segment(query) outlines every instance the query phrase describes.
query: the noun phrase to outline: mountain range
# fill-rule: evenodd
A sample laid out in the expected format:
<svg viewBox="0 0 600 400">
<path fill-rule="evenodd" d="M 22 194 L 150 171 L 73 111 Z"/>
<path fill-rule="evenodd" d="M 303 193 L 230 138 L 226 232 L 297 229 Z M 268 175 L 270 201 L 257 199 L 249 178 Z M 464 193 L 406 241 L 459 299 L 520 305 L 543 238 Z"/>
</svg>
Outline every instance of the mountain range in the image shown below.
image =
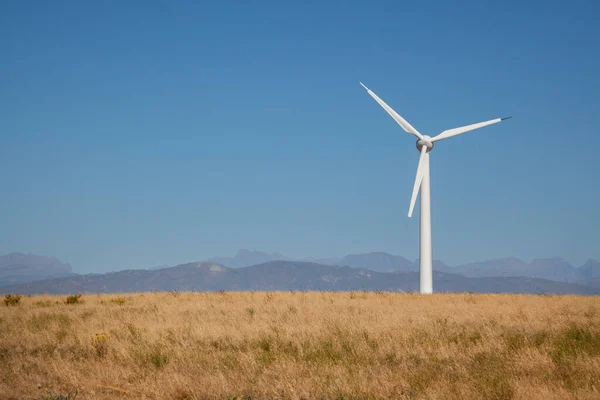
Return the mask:
<svg viewBox="0 0 600 400">
<path fill-rule="evenodd" d="M 362 290 L 373 291 L 399 291 L 410 292 L 419 290 L 419 273 L 411 271 L 381 272 L 345 266 L 331 266 L 315 263 L 296 261 L 271 261 L 266 263 L 240 268 L 229 268 L 213 262 L 195 262 L 157 270 L 130 270 L 101 274 L 79 275 L 8 286 L 0 288 L 0 293 L 18 292 L 25 294 L 45 293 L 52 294 L 79 293 L 99 293 L 165 291 L 283 291 L 293 290 L 348 291 Z M 570 283 L 557 282 L 543 279 L 522 277 L 470 278 L 461 275 L 434 271 L 435 292 L 567 294 L 600 295 L 600 288 Z"/>
<path fill-rule="evenodd" d="M 450 266 L 439 260 L 433 260 L 433 267 L 435 271 L 462 275 L 466 277 L 480 278 L 487 277 L 522 277 L 539 278 L 568 283 L 576 283 L 600 287 L 600 262 L 590 259 L 582 267 L 576 267 L 559 257 L 543 259 L 534 259 L 530 264 L 513 257 L 497 259 L 454 266 Z M 406 272 L 419 270 L 419 260 L 411 261 L 403 257 L 382 252 L 375 252 L 360 254 L 352 254 L 339 258 L 317 259 L 312 258 L 296 260 L 277 253 L 270 254 L 258 251 L 239 250 L 234 257 L 217 257 L 206 260 L 232 268 L 241 268 L 272 261 L 305 261 L 328 265 L 346 266 L 371 270 L 378 272 Z"/>
<path fill-rule="evenodd" d="M 418 290 L 419 275 L 418 270 L 419 260 L 411 261 L 403 257 L 380 252 L 347 255 L 341 258 L 294 260 L 277 253 L 270 254 L 257 251 L 240 250 L 234 257 L 216 257 L 204 262 L 197 262 L 168 267 L 156 267 L 145 270 L 129 270 L 100 274 L 77 275 L 73 273 L 70 265 L 61 262 L 55 258 L 15 253 L 0 257 L 0 292 L 40 293 L 109 292 L 128 292 L 162 290 L 190 290 L 201 291 L 224 290 L 392 290 L 411 291 Z M 515 258 L 507 258 L 455 266 L 449 266 L 438 260 L 434 261 L 434 282 L 436 291 L 462 292 L 557 293 L 600 294 L 600 262 L 591 259 L 578 269 L 561 258 L 537 259 L 530 264 Z"/>
</svg>

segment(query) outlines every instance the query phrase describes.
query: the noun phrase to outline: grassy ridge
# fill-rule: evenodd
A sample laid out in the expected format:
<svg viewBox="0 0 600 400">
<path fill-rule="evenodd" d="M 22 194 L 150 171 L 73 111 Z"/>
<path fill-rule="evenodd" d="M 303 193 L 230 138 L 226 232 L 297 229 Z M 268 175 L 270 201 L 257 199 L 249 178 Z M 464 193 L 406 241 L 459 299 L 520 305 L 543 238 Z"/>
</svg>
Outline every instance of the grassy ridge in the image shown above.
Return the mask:
<svg viewBox="0 0 600 400">
<path fill-rule="evenodd" d="M 64 296 L 43 296 L 23 297 L 18 305 L 0 307 L 0 398 L 43 398 L 51 392 L 65 394 L 78 392 L 78 399 L 150 398 L 196 399 L 337 398 L 349 399 L 372 398 L 425 399 L 471 398 L 476 399 L 600 399 L 600 304 L 599 297 L 449 294 L 427 296 L 386 293 L 254 293 L 146 293 L 126 295 L 88 295 L 66 305 Z"/>
</svg>

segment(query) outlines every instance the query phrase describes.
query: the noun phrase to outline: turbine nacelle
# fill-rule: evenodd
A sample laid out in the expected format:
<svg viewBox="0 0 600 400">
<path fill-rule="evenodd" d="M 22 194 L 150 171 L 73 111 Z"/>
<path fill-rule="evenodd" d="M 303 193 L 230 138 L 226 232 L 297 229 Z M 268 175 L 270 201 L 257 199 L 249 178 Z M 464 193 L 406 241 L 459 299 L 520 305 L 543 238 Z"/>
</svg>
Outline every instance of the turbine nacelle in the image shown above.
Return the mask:
<svg viewBox="0 0 600 400">
<path fill-rule="evenodd" d="M 419 152 L 421 152 L 422 147 L 425 146 L 427 147 L 427 152 L 431 151 L 434 145 L 435 144 L 431 141 L 432 139 L 431 137 L 427 135 L 423 135 L 423 137 L 418 139 L 416 142 L 416 147 Z"/>
</svg>

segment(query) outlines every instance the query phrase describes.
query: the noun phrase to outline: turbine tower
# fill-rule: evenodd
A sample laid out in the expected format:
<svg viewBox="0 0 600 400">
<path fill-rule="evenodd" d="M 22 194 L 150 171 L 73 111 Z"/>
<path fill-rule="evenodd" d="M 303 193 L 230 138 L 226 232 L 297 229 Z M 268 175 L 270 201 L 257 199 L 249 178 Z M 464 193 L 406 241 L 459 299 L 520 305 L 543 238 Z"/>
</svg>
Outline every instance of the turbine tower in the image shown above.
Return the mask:
<svg viewBox="0 0 600 400">
<path fill-rule="evenodd" d="M 416 147 L 420 154 L 415 180 L 408 213 L 409 219 L 412 215 L 419 189 L 421 193 L 420 200 L 420 290 L 421 294 L 429 294 L 433 292 L 432 281 L 432 253 L 431 230 L 430 195 L 430 168 L 429 161 L 430 153 L 436 141 L 446 139 L 473 130 L 497 123 L 513 117 L 498 118 L 487 121 L 452 129 L 446 130 L 433 137 L 427 135 L 423 135 L 419 132 L 409 123 L 398 114 L 381 99 L 361 82 L 360 83 L 370 96 L 374 98 L 397 123 L 401 126 L 404 131 L 417 137 Z"/>
</svg>

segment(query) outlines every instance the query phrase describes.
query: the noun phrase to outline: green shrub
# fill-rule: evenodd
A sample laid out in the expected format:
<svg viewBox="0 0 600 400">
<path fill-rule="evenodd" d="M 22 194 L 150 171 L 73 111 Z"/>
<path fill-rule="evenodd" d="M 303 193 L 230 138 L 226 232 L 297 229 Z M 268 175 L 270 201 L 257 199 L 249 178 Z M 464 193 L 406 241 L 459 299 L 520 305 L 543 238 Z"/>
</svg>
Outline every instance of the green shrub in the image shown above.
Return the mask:
<svg viewBox="0 0 600 400">
<path fill-rule="evenodd" d="M 600 333 L 585 326 L 573 325 L 563 330 L 555 339 L 549 352 L 549 355 L 554 364 L 556 376 L 565 388 L 571 391 L 576 391 L 577 389 L 589 387 L 590 382 L 598 381 L 599 374 L 583 371 L 579 368 L 577 360 L 583 358 L 600 356 Z"/>
<path fill-rule="evenodd" d="M 132 350 L 132 354 L 141 367 L 149 367 L 155 369 L 160 369 L 166 366 L 170 360 L 170 353 L 168 348 L 163 343 L 157 342 L 151 343 L 153 342 L 135 340 L 134 344 L 136 344 Z"/>
<path fill-rule="evenodd" d="M 74 294 L 76 295 L 71 295 L 67 296 L 65 303 L 66 304 L 76 304 L 81 303 L 84 301 L 80 300 L 82 296 L 81 294 Z"/>
<path fill-rule="evenodd" d="M 585 326 L 576 326 L 574 325 L 563 330 L 559 336 L 555 339 L 553 348 L 549 354 L 553 362 L 558 365 L 570 362 L 574 359 L 581 355 L 596 356 L 600 355 L 600 335 Z"/>
<path fill-rule="evenodd" d="M 157 344 L 153 346 L 148 354 L 150 363 L 156 368 L 159 369 L 165 366 L 169 361 L 169 356 L 161 345 Z"/>
<path fill-rule="evenodd" d="M 7 294 L 5 297 L 4 302 L 6 306 L 16 306 L 20 304 L 20 301 L 22 297 L 21 295 L 17 293 L 18 294 Z"/>
</svg>

